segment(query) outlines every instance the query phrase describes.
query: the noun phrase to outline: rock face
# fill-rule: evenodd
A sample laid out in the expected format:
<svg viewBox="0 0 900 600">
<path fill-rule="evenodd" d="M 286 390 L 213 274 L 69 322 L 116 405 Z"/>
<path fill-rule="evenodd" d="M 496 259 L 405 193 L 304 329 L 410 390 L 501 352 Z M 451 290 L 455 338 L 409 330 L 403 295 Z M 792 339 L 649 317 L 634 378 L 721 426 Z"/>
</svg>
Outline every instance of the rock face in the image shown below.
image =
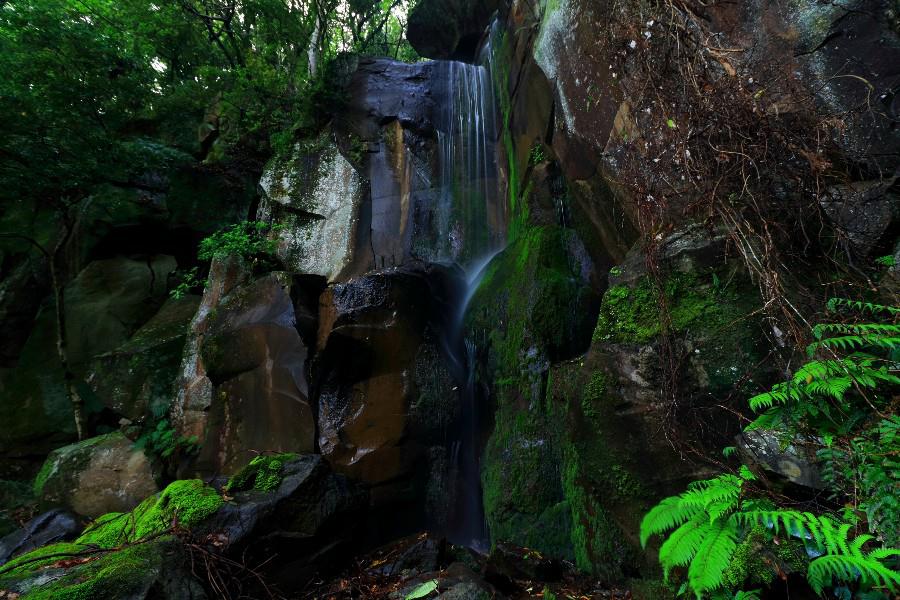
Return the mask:
<svg viewBox="0 0 900 600">
<path fill-rule="evenodd" d="M 154 256 L 143 262 L 122 257 L 91 262 L 65 289 L 67 329 L 67 337 L 71 367 L 78 377 L 86 374 L 94 357 L 113 350 L 128 340 L 162 305 L 165 300 L 167 275 L 176 268 L 172 256 Z M 33 329 L 22 351 L 15 369 L 0 373 L 0 419 L 5 424 L 0 433 L 0 454 L 9 457 L 27 458 L 44 453 L 74 437 L 74 419 L 71 405 L 65 391 L 62 372 L 57 359 L 55 326 L 52 304 L 45 304 L 38 315 Z M 89 397 L 89 390 L 82 388 L 82 393 Z M 135 386 L 144 385 L 133 379 Z"/>
<path fill-rule="evenodd" d="M 165 414 L 171 403 L 189 325 L 198 307 L 201 298 L 189 295 L 180 299 L 167 301 L 159 311 L 128 340 L 114 350 L 101 355 L 94 360 L 87 381 L 103 405 L 116 414 L 135 422 L 141 421 L 151 415 Z"/>
<path fill-rule="evenodd" d="M 241 274 L 241 266 L 233 264 L 216 267 L 199 313 L 192 326 L 194 338 L 186 358 L 185 372 L 194 376 L 184 382 L 182 402 L 176 408 L 176 419 L 184 435 L 198 435 L 203 447 L 194 467 L 205 473 L 231 473 L 251 458 L 254 452 L 269 451 L 312 452 L 315 442 L 315 421 L 310 403 L 310 392 L 305 367 L 309 352 L 296 327 L 296 315 L 291 296 L 291 276 L 283 273 L 272 273 L 255 280 Z"/>
<path fill-rule="evenodd" d="M 409 15 L 408 38 L 411 44 L 420 55 L 431 58 L 470 61 L 474 58 L 477 47 L 494 13 L 503 4 L 498 0 L 439 0 L 418 3 Z"/>
<path fill-rule="evenodd" d="M 279 239 L 278 256 L 294 272 L 321 276 L 331 281 L 343 279 L 354 270 L 357 252 L 362 253 L 358 260 L 367 266 L 371 261 L 357 241 L 362 237 L 358 229 L 366 188 L 356 170 L 339 152 L 326 131 L 313 147 L 298 144 L 289 157 L 277 158 L 268 165 L 259 185 L 265 198 L 260 207 L 260 218 L 273 220 L 282 227 L 277 233 Z"/>
<path fill-rule="evenodd" d="M 67 507 L 82 516 L 94 518 L 109 512 L 123 512 L 131 509 L 147 496 L 157 491 L 153 469 L 144 452 L 133 448 L 132 442 L 118 432 L 91 439 L 55 450 L 47 459 L 35 482 L 35 494 L 43 504 Z"/>
<path fill-rule="evenodd" d="M 457 397 L 459 370 L 446 344 L 454 318 L 454 297 L 461 297 L 461 273 L 452 269 L 424 264 L 414 265 L 373 273 L 348 283 L 330 287 L 320 298 L 321 315 L 316 370 L 319 380 L 319 448 L 335 469 L 373 486 L 373 500 L 377 503 L 415 502 L 429 476 L 429 446 L 441 448 L 448 443 L 459 412 Z"/>
</svg>

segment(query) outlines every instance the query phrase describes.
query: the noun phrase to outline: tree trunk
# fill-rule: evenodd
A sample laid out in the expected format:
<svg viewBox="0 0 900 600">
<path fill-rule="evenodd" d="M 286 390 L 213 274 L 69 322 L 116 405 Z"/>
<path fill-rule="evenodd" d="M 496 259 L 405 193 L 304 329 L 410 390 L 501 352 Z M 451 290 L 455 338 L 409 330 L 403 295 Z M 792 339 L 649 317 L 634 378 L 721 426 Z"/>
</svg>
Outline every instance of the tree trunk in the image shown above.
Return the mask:
<svg viewBox="0 0 900 600">
<path fill-rule="evenodd" d="M 78 441 L 85 439 L 86 431 L 86 426 L 84 410 L 84 402 L 77 390 L 76 378 L 69 365 L 67 343 L 65 311 L 65 293 L 64 288 L 59 280 L 56 264 L 56 257 L 55 252 L 50 261 L 51 284 L 53 288 L 55 307 L 55 316 L 57 339 L 56 347 L 59 361 L 63 370 L 67 394 L 72 406 Z"/>
<path fill-rule="evenodd" d="M 309 43 L 307 52 L 308 56 L 308 68 L 310 79 L 315 78 L 317 71 L 320 51 L 319 49 L 321 34 L 321 24 L 322 18 L 319 12 L 319 2 L 313 3 L 314 23 L 314 28 Z"/>
</svg>

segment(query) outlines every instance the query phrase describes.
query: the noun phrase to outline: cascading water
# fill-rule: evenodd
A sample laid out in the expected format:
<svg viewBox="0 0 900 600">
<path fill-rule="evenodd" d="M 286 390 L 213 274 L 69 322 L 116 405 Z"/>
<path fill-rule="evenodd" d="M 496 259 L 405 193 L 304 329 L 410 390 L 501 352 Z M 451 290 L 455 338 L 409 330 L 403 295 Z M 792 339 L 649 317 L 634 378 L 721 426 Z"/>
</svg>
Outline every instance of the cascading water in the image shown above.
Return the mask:
<svg viewBox="0 0 900 600">
<path fill-rule="evenodd" d="M 455 261 L 468 271 L 486 256 L 496 252 L 505 243 L 506 229 L 506 208 L 498 196 L 495 150 L 497 137 L 495 109 L 490 66 L 446 61 L 437 64 L 437 73 L 446 86 L 445 97 L 441 107 L 439 138 L 440 195 L 433 216 L 438 234 L 438 255 L 441 259 Z M 490 57 L 487 50 L 482 56 Z"/>
<path fill-rule="evenodd" d="M 440 242 L 439 255 L 462 266 L 466 273 L 466 289 L 454 320 L 456 332 L 450 346 L 455 347 L 464 384 L 461 388 L 461 418 L 459 439 L 454 443 L 451 454 L 456 472 L 457 490 L 448 532 L 450 541 L 483 550 L 488 544 L 483 512 L 480 476 L 479 412 L 481 408 L 475 377 L 476 348 L 472 342 L 464 338 L 464 317 L 466 308 L 480 282 L 488 263 L 506 245 L 507 209 L 498 192 L 496 157 L 497 131 L 489 46 L 482 53 L 482 64 L 476 65 L 449 61 L 438 64 L 446 89 L 440 122 L 443 126 L 439 132 L 440 196 L 433 215 Z"/>
</svg>

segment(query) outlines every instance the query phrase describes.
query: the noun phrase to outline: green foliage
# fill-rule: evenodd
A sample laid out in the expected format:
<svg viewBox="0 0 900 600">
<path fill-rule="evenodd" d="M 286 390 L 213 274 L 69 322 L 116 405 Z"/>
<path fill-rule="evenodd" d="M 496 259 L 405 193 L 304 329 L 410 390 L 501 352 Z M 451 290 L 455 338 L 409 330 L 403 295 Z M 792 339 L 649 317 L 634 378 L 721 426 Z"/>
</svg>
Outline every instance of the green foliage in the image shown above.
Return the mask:
<svg viewBox="0 0 900 600">
<path fill-rule="evenodd" d="M 170 298 L 178 300 L 202 288 L 204 283 L 198 276 L 198 268 L 195 267 L 187 271 L 182 271 L 178 273 L 178 283 L 174 288 L 169 291 Z"/>
<path fill-rule="evenodd" d="M 529 158 L 529 163 L 531 166 L 535 166 L 545 161 L 546 157 L 544 150 L 543 144 L 537 141 L 532 147 L 530 151 Z"/>
<path fill-rule="evenodd" d="M 202 240 L 199 247 L 198 256 L 201 260 L 221 259 L 233 256 L 245 260 L 270 257 L 274 254 L 276 247 L 276 240 L 268 235 L 275 229 L 269 224 L 257 221 L 245 221 L 226 228 Z"/>
<path fill-rule="evenodd" d="M 668 578 L 672 569 L 687 567 L 688 588 L 700 598 L 721 588 L 741 537 L 761 525 L 772 539 L 782 534 L 797 538 L 807 545 L 810 553 L 817 556 L 809 564 L 807 579 L 818 594 L 833 581 L 858 581 L 863 585 L 891 590 L 900 589 L 900 574 L 890 569 L 884 562 L 900 554 L 900 550 L 881 547 L 866 552 L 862 548 L 874 538 L 867 534 L 850 537 L 852 524 L 838 521 L 828 516 L 819 516 L 812 513 L 777 509 L 766 501 L 746 496 L 745 486 L 755 478 L 744 469 L 740 476 L 725 474 L 713 479 L 694 482 L 680 495 L 664 499 L 645 516 L 641 524 L 641 543 L 645 546 L 651 536 L 669 532 L 659 551 L 659 559 Z"/>
<path fill-rule="evenodd" d="M 166 419 L 161 419 L 150 429 L 141 435 L 135 442 L 135 447 L 143 450 L 151 457 L 164 460 L 176 456 L 183 456 L 194 454 L 198 449 L 197 436 L 179 436 L 177 432 Z"/>
<path fill-rule="evenodd" d="M 261 455 L 254 458 L 238 473 L 229 479 L 224 488 L 226 492 L 232 493 L 251 489 L 259 491 L 271 491 L 276 489 L 281 483 L 283 476 L 283 464 L 297 457 L 297 454 L 289 453 L 282 453 L 274 455 Z"/>
<path fill-rule="evenodd" d="M 0 4 L 0 121 L 5 129 L 0 144 L 0 194 L 4 207 L 21 207 L 24 215 L 38 215 L 35 205 L 53 215 L 60 205 L 86 202 L 98 185 L 111 184 L 123 189 L 139 189 L 141 177 L 204 159 L 268 155 L 274 142 L 284 142 L 296 129 L 321 123 L 337 106 L 346 72 L 335 73 L 331 66 L 350 53 L 387 55 L 417 60 L 405 39 L 407 0 L 287 2 L 280 0 L 184 0 L 156 3 L 133 0 L 10 0 Z"/>
<path fill-rule="evenodd" d="M 645 545 L 651 536 L 667 534 L 658 555 L 667 577 L 672 569 L 687 568 L 687 585 L 697 596 L 730 597 L 729 587 L 744 583 L 725 576 L 735 558 L 739 542 L 762 531 L 771 543 L 783 535 L 801 541 L 811 557 L 805 577 L 817 594 L 839 583 L 850 583 L 862 592 L 885 590 L 893 593 L 900 589 L 900 574 L 895 569 L 900 550 L 896 549 L 898 513 L 897 489 L 900 470 L 900 418 L 887 412 L 900 380 L 896 355 L 900 340 L 900 326 L 892 322 L 871 323 L 825 323 L 813 328 L 815 340 L 807 350 L 810 360 L 798 369 L 791 379 L 749 399 L 751 409 L 765 412 L 746 429 L 770 428 L 787 441 L 799 436 L 823 441 L 817 456 L 824 461 L 823 477 L 830 485 L 834 498 L 849 505 L 842 519 L 805 511 L 781 509 L 751 488 L 754 477 L 745 466 L 737 476 L 726 474 L 710 480 L 693 482 L 683 494 L 664 499 L 643 518 L 640 541 Z M 857 311 L 888 320 L 896 319 L 899 308 L 837 298 L 828 303 L 829 311 Z M 865 514 L 869 529 L 878 535 L 857 534 L 859 512 Z"/>
</svg>

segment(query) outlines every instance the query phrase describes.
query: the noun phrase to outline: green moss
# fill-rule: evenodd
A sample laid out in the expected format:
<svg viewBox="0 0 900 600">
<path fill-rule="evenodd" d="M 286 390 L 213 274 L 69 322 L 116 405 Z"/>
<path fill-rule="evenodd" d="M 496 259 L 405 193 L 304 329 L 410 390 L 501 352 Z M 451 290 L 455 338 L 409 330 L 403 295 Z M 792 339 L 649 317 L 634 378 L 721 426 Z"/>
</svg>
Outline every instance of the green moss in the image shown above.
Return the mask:
<svg viewBox="0 0 900 600">
<path fill-rule="evenodd" d="M 33 491 L 36 497 L 42 494 L 44 486 L 49 478 L 54 472 L 57 466 L 56 462 L 52 461 L 48 458 L 43 464 L 40 470 L 36 476 L 33 485 Z"/>
<path fill-rule="evenodd" d="M 281 483 L 283 475 L 283 464 L 299 456 L 293 453 L 284 453 L 275 455 L 261 455 L 256 457 L 238 473 L 231 478 L 225 486 L 225 490 L 230 493 L 252 489 L 260 491 L 271 491 L 277 488 Z"/>
<path fill-rule="evenodd" d="M 31 573 L 65 558 L 69 558 L 86 550 L 84 545 L 70 542 L 53 544 L 39 548 L 33 551 L 14 558 L 0 567 L 0 585 L 6 580 Z"/>
<path fill-rule="evenodd" d="M 727 588 L 734 589 L 741 589 L 745 584 L 752 585 L 756 584 L 767 585 L 774 579 L 775 573 L 772 562 L 763 551 L 767 543 L 764 531 L 757 529 L 751 531 L 737 547 L 730 563 L 723 575 L 723 580 Z"/>
<path fill-rule="evenodd" d="M 27 582 L 24 593 L 20 596 L 21 600 L 93 600 L 103 598 L 124 598 L 139 594 L 146 590 L 148 576 L 155 576 L 161 568 L 164 539 L 153 543 L 139 544 L 113 552 L 84 553 L 90 548 L 71 544 L 58 544 L 41 549 L 19 558 L 26 562 L 32 560 L 42 551 L 46 559 L 31 562 L 14 572 L 6 571 L 0 575 L 0 587 L 12 587 L 17 583 Z M 35 576 L 39 570 L 72 556 L 59 556 L 59 554 L 69 555 L 80 553 L 80 558 L 89 558 L 87 562 L 58 571 L 58 575 L 43 583 Z"/>
<path fill-rule="evenodd" d="M 89 526 L 77 541 L 82 544 L 90 544 L 105 548 L 116 547 L 127 542 L 134 542 L 164 532 L 177 522 L 179 526 L 189 528 L 196 526 L 216 512 L 223 503 L 221 496 L 213 489 L 203 484 L 202 480 L 180 480 L 172 483 L 160 493 L 146 499 L 130 513 L 111 513 L 101 516 Z"/>
<path fill-rule="evenodd" d="M 715 285 L 719 278 L 712 274 L 681 273 L 677 271 L 660 284 L 645 275 L 631 285 L 619 285 L 609 288 L 604 296 L 600 314 L 594 334 L 594 342 L 645 343 L 658 336 L 663 332 L 660 303 L 665 301 L 669 322 L 669 331 L 675 333 L 690 331 L 705 334 L 711 334 L 741 320 L 746 313 L 738 307 L 741 299 L 737 290 L 727 290 Z"/>
</svg>

